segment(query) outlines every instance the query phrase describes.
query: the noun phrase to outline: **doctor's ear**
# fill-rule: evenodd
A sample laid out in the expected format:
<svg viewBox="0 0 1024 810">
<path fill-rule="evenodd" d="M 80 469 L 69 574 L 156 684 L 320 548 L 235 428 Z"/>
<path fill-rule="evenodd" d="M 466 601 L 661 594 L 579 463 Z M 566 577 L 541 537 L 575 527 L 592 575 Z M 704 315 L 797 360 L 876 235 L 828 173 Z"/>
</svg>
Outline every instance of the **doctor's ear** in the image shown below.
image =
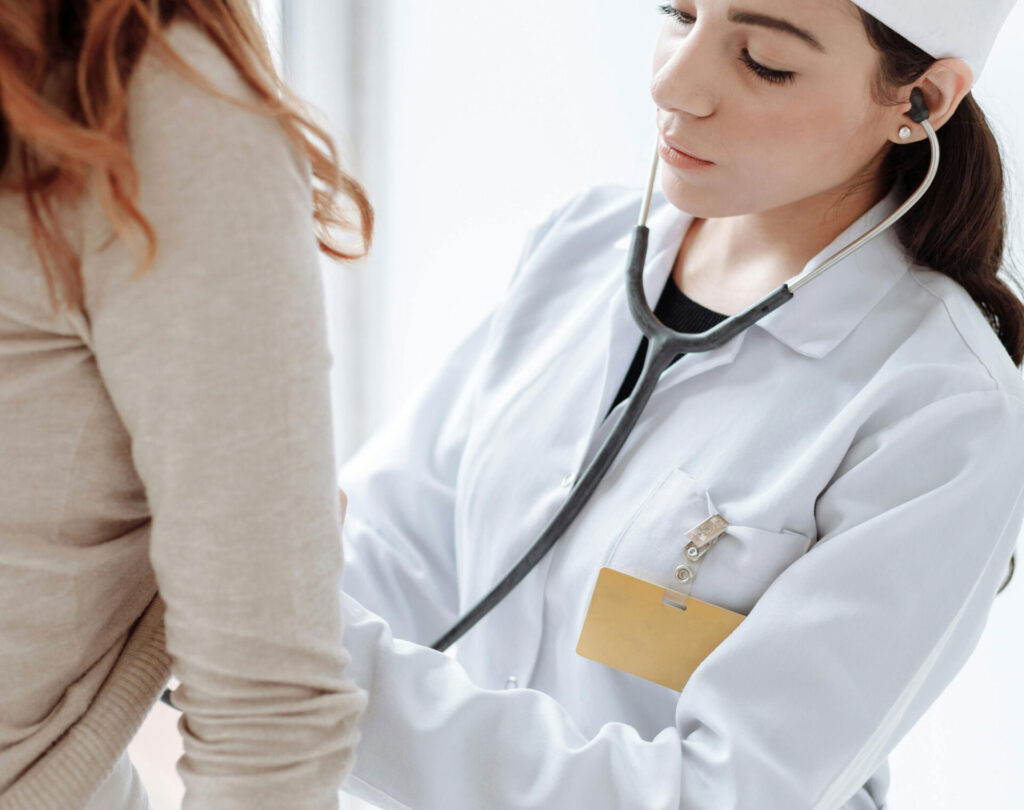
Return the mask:
<svg viewBox="0 0 1024 810">
<path fill-rule="evenodd" d="M 914 122 L 907 115 L 911 108 L 910 101 L 911 91 L 916 87 L 921 89 L 930 114 L 928 121 L 937 132 L 952 116 L 973 85 L 973 71 L 963 60 L 951 57 L 937 60 L 920 78 L 900 89 L 897 96 L 902 101 L 892 108 L 892 120 L 889 138 L 893 143 L 904 144 L 925 140 L 927 135 L 921 125 Z M 908 136 L 905 127 L 911 131 Z"/>
</svg>

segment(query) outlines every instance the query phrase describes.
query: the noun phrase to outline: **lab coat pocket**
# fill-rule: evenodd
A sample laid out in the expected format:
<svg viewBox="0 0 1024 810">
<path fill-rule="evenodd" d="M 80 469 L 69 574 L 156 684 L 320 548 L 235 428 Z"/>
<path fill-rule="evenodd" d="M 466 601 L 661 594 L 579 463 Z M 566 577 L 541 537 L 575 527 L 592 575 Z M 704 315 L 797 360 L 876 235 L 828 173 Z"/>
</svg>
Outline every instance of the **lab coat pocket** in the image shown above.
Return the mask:
<svg viewBox="0 0 1024 810">
<path fill-rule="evenodd" d="M 728 609 L 746 614 L 771 582 L 790 564 L 807 551 L 811 544 L 810 537 L 785 529 L 777 531 L 755 526 L 733 523 L 731 514 L 719 509 L 707 487 L 684 470 L 676 468 L 664 475 L 635 510 L 614 540 L 602 564 L 669 589 L 678 589 L 677 568 L 685 562 L 684 549 L 689 539 L 685 533 L 717 513 L 729 524 L 725 532 L 708 549 L 694 579 L 690 593 L 700 599 Z"/>
</svg>

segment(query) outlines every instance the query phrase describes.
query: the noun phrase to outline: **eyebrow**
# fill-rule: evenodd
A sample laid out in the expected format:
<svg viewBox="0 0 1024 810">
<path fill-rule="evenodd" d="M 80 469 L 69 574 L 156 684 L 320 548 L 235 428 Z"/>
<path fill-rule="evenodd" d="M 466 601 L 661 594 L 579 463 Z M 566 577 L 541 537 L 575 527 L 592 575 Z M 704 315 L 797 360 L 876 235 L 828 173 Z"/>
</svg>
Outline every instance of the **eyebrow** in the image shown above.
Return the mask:
<svg viewBox="0 0 1024 810">
<path fill-rule="evenodd" d="M 824 53 L 825 48 L 813 35 L 785 20 L 760 13 L 738 10 L 731 10 L 727 19 L 735 23 L 759 26 L 787 33 L 797 37 L 817 50 Z"/>
</svg>

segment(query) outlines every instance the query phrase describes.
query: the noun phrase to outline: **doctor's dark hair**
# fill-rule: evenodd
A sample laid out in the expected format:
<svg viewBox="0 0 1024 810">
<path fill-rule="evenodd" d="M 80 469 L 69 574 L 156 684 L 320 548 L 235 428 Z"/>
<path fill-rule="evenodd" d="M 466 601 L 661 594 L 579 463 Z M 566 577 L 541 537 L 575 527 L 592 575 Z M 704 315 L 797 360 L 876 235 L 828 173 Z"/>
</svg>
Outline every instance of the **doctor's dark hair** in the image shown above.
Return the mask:
<svg viewBox="0 0 1024 810">
<path fill-rule="evenodd" d="M 1015 364 L 1020 367 L 1024 358 L 1024 304 L 997 274 L 1001 269 L 1020 291 L 1022 285 L 1006 254 L 1007 211 L 1004 168 L 998 144 L 985 116 L 971 93 L 967 93 L 952 116 L 936 132 L 941 147 L 941 160 L 937 177 L 922 199 L 893 226 L 904 248 L 917 263 L 949 276 L 964 287 L 986 316 Z M 936 59 L 858 7 L 870 42 L 881 54 L 873 89 L 876 101 L 885 104 L 900 103 L 894 91 L 918 80 Z M 887 188 L 897 185 L 901 198 L 909 197 L 924 178 L 930 162 L 930 148 L 927 140 L 904 145 L 891 145 L 882 165 L 883 185 Z"/>
<path fill-rule="evenodd" d="M 157 252 L 158 236 L 137 205 L 138 179 L 128 144 L 126 105 L 128 81 L 146 46 L 153 46 L 172 68 L 211 94 L 255 114 L 274 117 L 296 150 L 307 159 L 313 181 L 311 226 L 321 251 L 337 260 L 360 258 L 370 246 L 374 212 L 361 185 L 341 168 L 333 141 L 277 73 L 263 32 L 248 0 L 0 0 L 0 170 L 17 169 L 17 181 L 0 183 L 0 189 L 23 194 L 33 242 L 43 270 L 55 316 L 61 304 L 80 311 L 84 298 L 79 257 L 58 224 L 57 203 L 78 198 L 92 179 L 116 238 L 122 239 L 139 258 L 138 276 L 148 271 Z M 224 95 L 175 51 L 163 35 L 167 25 L 180 18 L 199 26 L 231 62 L 257 98 L 251 103 Z M 350 247 L 337 239 L 334 230 L 355 235 L 362 244 Z"/>
</svg>

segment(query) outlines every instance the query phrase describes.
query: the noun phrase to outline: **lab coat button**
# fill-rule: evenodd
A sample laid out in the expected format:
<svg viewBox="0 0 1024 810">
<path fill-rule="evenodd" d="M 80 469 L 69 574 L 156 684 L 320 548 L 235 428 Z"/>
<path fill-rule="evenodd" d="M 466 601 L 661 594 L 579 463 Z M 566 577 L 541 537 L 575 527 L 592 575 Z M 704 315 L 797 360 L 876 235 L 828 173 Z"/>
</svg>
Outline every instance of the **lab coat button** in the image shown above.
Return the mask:
<svg viewBox="0 0 1024 810">
<path fill-rule="evenodd" d="M 560 483 L 563 488 L 571 488 L 575 482 L 575 476 L 572 474 L 568 474 L 563 477 Z"/>
<path fill-rule="evenodd" d="M 514 676 L 509 676 L 506 682 L 505 687 L 506 690 L 516 688 L 518 685 L 517 678 Z"/>
</svg>

